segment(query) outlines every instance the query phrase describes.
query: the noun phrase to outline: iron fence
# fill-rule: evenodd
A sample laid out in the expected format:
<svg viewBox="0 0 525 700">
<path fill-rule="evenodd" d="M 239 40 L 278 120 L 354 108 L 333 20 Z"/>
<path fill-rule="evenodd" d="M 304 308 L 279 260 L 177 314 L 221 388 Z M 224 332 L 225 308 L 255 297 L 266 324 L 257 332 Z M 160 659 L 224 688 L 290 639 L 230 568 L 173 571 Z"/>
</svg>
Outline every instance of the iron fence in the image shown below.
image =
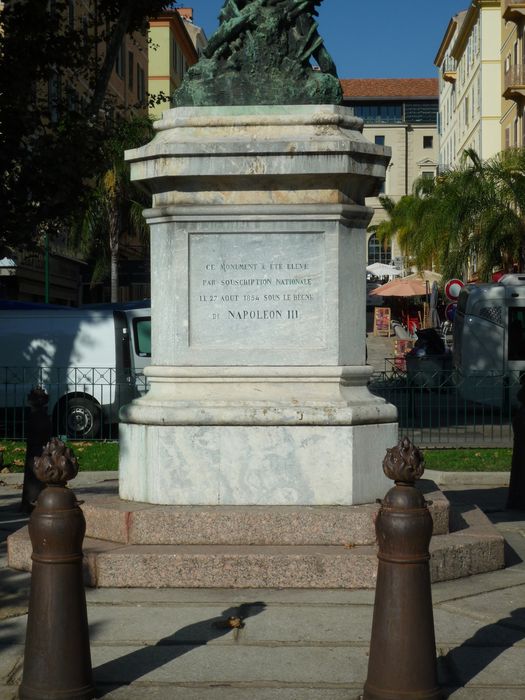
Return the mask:
<svg viewBox="0 0 525 700">
<path fill-rule="evenodd" d="M 53 429 L 56 435 L 65 436 L 72 439 L 113 440 L 118 438 L 118 415 L 121 407 L 147 391 L 147 381 L 143 373 L 112 368 L 0 367 L 0 437 L 6 439 L 25 439 L 29 407 L 27 401 L 28 393 L 35 387 L 43 387 L 49 395 L 49 413 L 53 421 Z"/>
<path fill-rule="evenodd" d="M 397 407 L 400 435 L 407 435 L 416 445 L 424 447 L 512 447 L 512 415 L 518 404 L 516 396 L 520 385 L 521 372 L 495 373 L 477 373 L 466 376 L 453 369 L 442 369 L 429 356 L 409 364 L 408 368 L 395 366 L 373 375 L 368 389 Z M 33 387 L 41 386 L 49 395 L 49 412 L 52 417 L 55 434 L 73 439 L 118 440 L 119 408 L 148 391 L 147 380 L 143 373 L 111 368 L 54 368 L 0 367 L 0 439 L 25 439 L 29 408 L 26 398 Z"/>
<path fill-rule="evenodd" d="M 519 404 L 516 397 L 520 386 L 521 372 L 493 373 L 482 372 L 465 375 L 454 369 L 442 369 L 430 358 L 419 358 L 417 365 L 401 369 L 396 367 L 373 375 L 369 388 L 372 393 L 381 396 L 398 408 L 399 435 L 407 435 L 417 446 L 428 447 L 513 447 L 512 415 Z"/>
</svg>

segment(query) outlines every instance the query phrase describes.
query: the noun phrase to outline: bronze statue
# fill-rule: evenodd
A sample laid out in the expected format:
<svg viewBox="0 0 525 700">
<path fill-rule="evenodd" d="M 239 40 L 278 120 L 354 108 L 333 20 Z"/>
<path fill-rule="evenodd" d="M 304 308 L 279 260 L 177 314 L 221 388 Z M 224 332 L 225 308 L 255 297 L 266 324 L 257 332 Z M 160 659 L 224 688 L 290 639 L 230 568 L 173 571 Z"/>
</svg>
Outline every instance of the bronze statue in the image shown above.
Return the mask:
<svg viewBox="0 0 525 700">
<path fill-rule="evenodd" d="M 202 59 L 189 70 L 180 89 L 175 94 L 175 105 L 204 105 L 341 103 L 342 94 L 334 62 L 325 48 L 318 30 L 316 7 L 322 0 L 226 0 L 219 16 L 220 26 L 211 38 Z M 318 71 L 312 63 L 312 59 L 317 65 Z"/>
</svg>

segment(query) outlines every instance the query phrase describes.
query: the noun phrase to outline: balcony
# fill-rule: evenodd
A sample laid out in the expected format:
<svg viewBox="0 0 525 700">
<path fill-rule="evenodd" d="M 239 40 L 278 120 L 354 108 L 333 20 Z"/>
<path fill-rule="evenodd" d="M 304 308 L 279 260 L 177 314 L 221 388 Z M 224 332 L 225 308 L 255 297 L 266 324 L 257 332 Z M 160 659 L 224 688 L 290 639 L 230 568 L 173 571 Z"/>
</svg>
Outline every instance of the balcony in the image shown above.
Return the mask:
<svg viewBox="0 0 525 700">
<path fill-rule="evenodd" d="M 506 99 L 511 99 L 517 101 L 523 100 L 525 97 L 525 64 L 518 64 L 511 67 L 508 72 L 505 73 L 504 80 L 504 88 L 503 97 Z"/>
<path fill-rule="evenodd" d="M 522 23 L 525 18 L 525 2 L 522 0 L 504 0 L 504 4 L 503 19 L 517 23 Z"/>
<path fill-rule="evenodd" d="M 442 65 L 442 77 L 444 81 L 454 84 L 457 78 L 457 68 L 456 61 L 449 55 L 444 61 Z"/>
</svg>

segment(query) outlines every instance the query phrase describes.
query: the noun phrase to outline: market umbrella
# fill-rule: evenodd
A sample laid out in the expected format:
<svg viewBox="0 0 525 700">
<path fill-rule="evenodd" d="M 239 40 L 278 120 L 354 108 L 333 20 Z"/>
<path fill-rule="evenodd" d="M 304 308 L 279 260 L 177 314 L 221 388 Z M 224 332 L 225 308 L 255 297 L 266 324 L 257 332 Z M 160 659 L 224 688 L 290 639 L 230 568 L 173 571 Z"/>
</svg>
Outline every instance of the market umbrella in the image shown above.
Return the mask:
<svg viewBox="0 0 525 700">
<path fill-rule="evenodd" d="M 376 295 L 385 297 L 390 296 L 406 297 L 415 296 L 422 296 L 426 294 L 426 283 L 423 279 L 410 276 L 405 278 L 393 280 L 369 292 L 370 297 Z"/>
<path fill-rule="evenodd" d="M 435 281 L 439 283 L 443 277 L 440 273 L 428 270 L 418 271 L 407 276 L 405 279 L 422 279 L 423 281 L 431 283 Z"/>
<path fill-rule="evenodd" d="M 400 276 L 402 272 L 390 265 L 382 263 L 374 263 L 366 266 L 366 271 L 378 277 L 385 277 L 383 276 L 395 277 Z"/>
</svg>

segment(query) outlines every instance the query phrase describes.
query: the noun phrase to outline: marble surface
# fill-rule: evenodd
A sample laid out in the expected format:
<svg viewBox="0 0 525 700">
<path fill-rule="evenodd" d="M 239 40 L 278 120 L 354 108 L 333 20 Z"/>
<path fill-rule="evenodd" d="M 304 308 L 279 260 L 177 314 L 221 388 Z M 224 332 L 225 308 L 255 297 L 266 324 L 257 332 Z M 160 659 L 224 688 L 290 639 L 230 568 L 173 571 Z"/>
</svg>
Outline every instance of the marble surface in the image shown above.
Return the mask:
<svg viewBox="0 0 525 700">
<path fill-rule="evenodd" d="M 221 108 L 179 108 L 165 112 L 152 142 L 127 154 L 133 178 L 152 188 L 153 207 L 144 213 L 151 227 L 152 361 L 147 371 L 150 392 L 121 411 L 120 497 L 149 503 L 217 505 L 325 505 L 365 503 L 385 494 L 385 480 L 380 466 L 386 450 L 397 442 L 396 410 L 367 390 L 370 369 L 365 366 L 365 230 L 373 212 L 364 205 L 365 198 L 378 192 L 389 158 L 389 150 L 365 140 L 361 123 L 348 108 L 326 105 Z"/>
<path fill-rule="evenodd" d="M 365 255 L 365 234 L 354 219 L 355 209 L 339 208 L 329 216 L 324 212 L 294 215 L 293 220 L 278 212 L 267 213 L 263 221 L 248 211 L 216 215 L 214 220 L 169 220 L 164 217 L 152 226 L 152 364 L 165 366 L 208 365 L 238 366 L 255 365 L 359 365 L 364 363 L 365 323 L 365 289 L 361 261 Z"/>
<path fill-rule="evenodd" d="M 397 442 L 397 424 L 383 424 L 381 431 L 375 426 L 226 426 L 186 425 L 172 426 L 121 424 L 120 498 L 128 500 L 177 505 L 346 505 L 373 502 L 378 494 L 384 495 L 391 484 L 383 474 L 381 465 L 386 449 Z"/>
</svg>

